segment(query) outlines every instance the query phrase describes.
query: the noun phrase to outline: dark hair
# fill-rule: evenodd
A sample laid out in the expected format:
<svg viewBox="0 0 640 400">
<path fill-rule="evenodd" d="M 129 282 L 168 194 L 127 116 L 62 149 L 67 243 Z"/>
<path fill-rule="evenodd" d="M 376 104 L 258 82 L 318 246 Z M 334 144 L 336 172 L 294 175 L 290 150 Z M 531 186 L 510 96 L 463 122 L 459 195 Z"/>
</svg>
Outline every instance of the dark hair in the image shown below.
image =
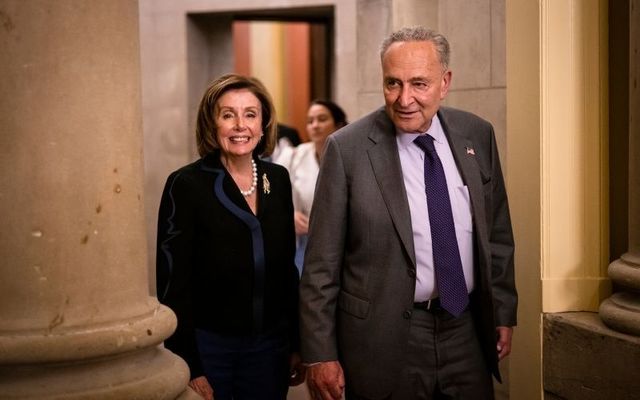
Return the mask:
<svg viewBox="0 0 640 400">
<path fill-rule="evenodd" d="M 334 121 L 336 128 L 340 128 L 348 124 L 347 118 L 345 113 L 342 108 L 332 101 L 328 100 L 319 99 L 315 99 L 310 103 L 310 107 L 313 105 L 319 105 L 323 106 L 328 109 Z"/>
<path fill-rule="evenodd" d="M 216 121 L 217 103 L 222 96 L 230 90 L 247 89 L 257 97 L 261 104 L 262 112 L 262 128 L 264 135 L 253 152 L 260 156 L 267 156 L 272 153 L 277 139 L 276 120 L 276 113 L 270 95 L 262 83 L 257 78 L 233 74 L 226 74 L 213 81 L 206 90 L 201 100 L 198 111 L 196 123 L 196 139 L 198 152 L 202 158 L 220 147 L 216 137 L 217 131 Z"/>
<path fill-rule="evenodd" d="M 447 70 L 449 66 L 450 56 L 450 47 L 446 38 L 441 34 L 433 30 L 420 26 L 415 26 L 413 27 L 406 27 L 392 33 L 383 40 L 380 49 L 380 55 L 381 61 L 388 49 L 393 43 L 400 42 L 406 42 L 429 41 L 434 45 L 438 54 L 440 63 L 444 71 Z"/>
</svg>

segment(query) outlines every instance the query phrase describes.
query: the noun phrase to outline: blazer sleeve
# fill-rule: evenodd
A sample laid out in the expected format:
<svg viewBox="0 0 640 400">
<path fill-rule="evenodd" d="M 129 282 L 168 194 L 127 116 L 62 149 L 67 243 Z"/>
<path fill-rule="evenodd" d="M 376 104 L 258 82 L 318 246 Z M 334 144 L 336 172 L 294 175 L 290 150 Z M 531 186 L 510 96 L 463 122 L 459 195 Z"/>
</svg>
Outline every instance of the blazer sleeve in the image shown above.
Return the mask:
<svg viewBox="0 0 640 400">
<path fill-rule="evenodd" d="M 493 297 L 495 321 L 496 326 L 515 326 L 517 322 L 517 305 L 518 299 L 515 286 L 514 267 L 514 256 L 515 246 L 506 191 L 493 129 L 491 130 L 490 154 L 492 173 L 491 183 L 492 199 L 490 212 L 493 219 L 490 226 L 489 238 L 491 253 L 491 281 Z"/>
<path fill-rule="evenodd" d="M 194 214 L 193 193 L 193 188 L 189 186 L 187 180 L 180 172 L 175 172 L 167 179 L 161 200 L 158 219 L 156 270 L 157 295 L 160 302 L 171 308 L 176 315 L 178 321 L 176 331 L 165 342 L 165 347 L 178 355 L 186 361 L 191 371 L 191 379 L 203 375 L 203 369 L 198 354 L 194 330 L 191 282 L 193 259 Z"/>
<path fill-rule="evenodd" d="M 300 323 L 301 349 L 303 361 L 307 363 L 338 360 L 336 333 L 336 307 L 341 284 L 340 280 L 346 234 L 348 198 L 348 182 L 338 145 L 332 136 L 328 137 L 316 186 L 314 201 L 310 217 L 309 239 L 306 250 L 304 267 L 300 285 Z"/>
<path fill-rule="evenodd" d="M 287 293 L 287 316 L 289 323 L 289 333 L 291 352 L 300 352 L 299 323 L 299 273 L 295 263 L 296 241 L 294 221 L 294 209 L 292 199 L 292 189 L 288 171 L 283 171 L 282 178 L 282 183 L 285 188 L 286 195 L 283 200 L 286 205 L 286 215 L 283 215 L 281 221 L 286 224 L 287 236 L 285 242 L 286 259 L 290 261 L 286 264 Z"/>
</svg>

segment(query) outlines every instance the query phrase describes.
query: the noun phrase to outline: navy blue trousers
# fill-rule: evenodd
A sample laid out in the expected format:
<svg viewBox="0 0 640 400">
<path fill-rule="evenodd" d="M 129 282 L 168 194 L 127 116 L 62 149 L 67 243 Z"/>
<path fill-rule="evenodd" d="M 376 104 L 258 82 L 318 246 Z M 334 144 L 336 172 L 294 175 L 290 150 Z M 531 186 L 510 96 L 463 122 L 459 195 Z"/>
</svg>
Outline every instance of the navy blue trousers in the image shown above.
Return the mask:
<svg viewBox="0 0 640 400">
<path fill-rule="evenodd" d="M 289 380 L 289 356 L 290 352 L 287 334 L 284 329 L 278 328 L 264 334 L 238 337 L 229 337 L 202 330 L 196 330 L 196 337 L 199 351 L 205 374 L 214 391 L 214 399 L 219 400 L 246 400 L 251 399 L 282 400 L 286 399 Z"/>
</svg>

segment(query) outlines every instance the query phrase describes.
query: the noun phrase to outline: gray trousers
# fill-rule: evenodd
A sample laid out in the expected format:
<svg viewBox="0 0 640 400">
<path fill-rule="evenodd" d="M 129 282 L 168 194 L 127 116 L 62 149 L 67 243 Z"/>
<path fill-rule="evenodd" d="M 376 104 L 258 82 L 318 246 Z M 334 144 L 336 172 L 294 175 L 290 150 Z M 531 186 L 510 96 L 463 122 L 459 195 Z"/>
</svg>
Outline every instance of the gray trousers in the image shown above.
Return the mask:
<svg viewBox="0 0 640 400">
<path fill-rule="evenodd" d="M 467 400 L 494 400 L 493 382 L 482 352 L 471 313 L 468 309 L 460 317 L 455 318 L 442 309 L 427 311 L 414 307 L 408 345 L 404 359 L 406 360 L 399 384 L 390 396 L 380 397 L 389 400 L 442 400 L 446 399 Z M 346 400 L 369 400 L 349 392 L 347 383 Z"/>
</svg>

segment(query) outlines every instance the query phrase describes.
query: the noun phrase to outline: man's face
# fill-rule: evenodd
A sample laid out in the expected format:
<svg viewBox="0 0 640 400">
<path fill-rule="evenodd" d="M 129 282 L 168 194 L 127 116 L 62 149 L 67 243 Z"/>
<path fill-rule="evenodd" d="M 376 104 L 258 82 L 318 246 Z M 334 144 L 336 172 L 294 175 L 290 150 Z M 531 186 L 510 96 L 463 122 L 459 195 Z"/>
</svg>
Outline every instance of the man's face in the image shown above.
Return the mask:
<svg viewBox="0 0 640 400">
<path fill-rule="evenodd" d="M 441 102 L 447 94 L 451 78 L 451 71 L 443 71 L 435 46 L 431 42 L 422 41 L 418 42 L 395 42 L 387 50 L 382 59 L 383 81 L 383 90 L 387 113 L 397 128 L 405 132 L 424 132 L 430 127 L 432 118 L 438 110 Z"/>
</svg>

